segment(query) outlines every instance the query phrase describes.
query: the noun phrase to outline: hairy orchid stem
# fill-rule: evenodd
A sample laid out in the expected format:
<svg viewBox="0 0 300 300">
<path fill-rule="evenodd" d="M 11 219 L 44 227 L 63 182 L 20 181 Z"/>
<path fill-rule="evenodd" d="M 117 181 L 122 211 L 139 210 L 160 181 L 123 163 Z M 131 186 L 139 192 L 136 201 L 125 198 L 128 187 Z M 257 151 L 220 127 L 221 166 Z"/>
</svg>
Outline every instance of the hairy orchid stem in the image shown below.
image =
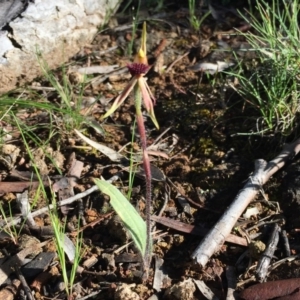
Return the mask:
<svg viewBox="0 0 300 300">
<path fill-rule="evenodd" d="M 139 131 L 142 148 L 143 154 L 143 163 L 145 175 L 146 189 L 146 195 L 145 199 L 146 203 L 145 208 L 146 206 L 146 225 L 147 231 L 146 250 L 143 258 L 144 262 L 144 266 L 146 274 L 146 278 L 148 276 L 148 272 L 150 267 L 152 250 L 151 229 L 151 216 L 150 212 L 151 208 L 151 202 L 152 190 L 151 183 L 152 177 L 151 173 L 150 162 L 147 150 L 147 143 L 146 132 L 145 128 L 144 121 L 141 109 L 141 105 L 142 97 L 140 89 L 137 84 L 134 89 L 134 93 L 136 113 L 137 126 Z"/>
</svg>

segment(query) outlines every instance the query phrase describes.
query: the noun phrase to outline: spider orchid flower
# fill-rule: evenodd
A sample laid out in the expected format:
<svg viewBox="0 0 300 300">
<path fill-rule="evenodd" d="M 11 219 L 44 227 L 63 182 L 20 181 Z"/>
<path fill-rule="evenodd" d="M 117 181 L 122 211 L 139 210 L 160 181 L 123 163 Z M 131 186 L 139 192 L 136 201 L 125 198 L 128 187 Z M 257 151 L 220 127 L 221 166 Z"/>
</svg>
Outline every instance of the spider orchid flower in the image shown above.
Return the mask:
<svg viewBox="0 0 300 300">
<path fill-rule="evenodd" d="M 143 104 L 148 113 L 157 129 L 159 129 L 159 126 L 155 116 L 154 111 L 155 99 L 147 83 L 145 76 L 148 71 L 150 67 L 148 64 L 146 53 L 146 27 L 145 23 L 143 24 L 142 41 L 141 46 L 135 58 L 133 63 L 128 64 L 127 67 L 132 76 L 132 77 L 128 84 L 120 94 L 116 98 L 110 109 L 108 110 L 102 118 L 103 119 L 114 113 L 116 109 L 118 109 L 132 91 L 136 89 L 140 91 L 143 100 Z M 140 109 L 140 103 L 135 103 L 137 114 Z"/>
</svg>

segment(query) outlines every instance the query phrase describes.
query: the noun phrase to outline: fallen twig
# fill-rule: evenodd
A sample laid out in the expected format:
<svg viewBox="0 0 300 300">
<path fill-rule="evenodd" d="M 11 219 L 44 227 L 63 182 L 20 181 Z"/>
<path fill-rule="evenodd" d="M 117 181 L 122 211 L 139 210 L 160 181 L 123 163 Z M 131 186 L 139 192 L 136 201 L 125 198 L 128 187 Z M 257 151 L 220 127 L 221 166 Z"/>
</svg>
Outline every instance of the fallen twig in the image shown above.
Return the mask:
<svg viewBox="0 0 300 300">
<path fill-rule="evenodd" d="M 70 204 L 79 199 L 85 197 L 90 194 L 94 192 L 99 190 L 97 186 L 95 184 L 94 186 L 87 190 L 81 193 L 67 199 L 61 201 L 56 204 L 59 206 Z M 51 203 L 49 206 L 42 208 L 36 211 L 32 212 L 32 217 L 34 217 L 42 214 L 47 212 L 49 209 L 53 209 L 53 205 Z M 7 223 L 4 227 L 6 228 L 17 225 L 18 224 L 22 221 L 21 217 L 17 217 L 12 221 Z"/>
<path fill-rule="evenodd" d="M 87 196 L 96 191 L 99 191 L 99 188 L 95 185 L 89 189 L 85 191 L 67 199 L 61 201 L 56 204 L 58 206 L 60 206 L 70 204 L 82 198 Z M 31 213 L 32 217 L 34 217 L 40 215 L 50 210 L 48 209 L 53 209 L 53 205 L 51 204 L 46 207 L 40 209 Z M 22 219 L 21 217 L 18 217 L 11 221 L 6 224 L 5 224 L 4 228 L 8 228 L 12 226 L 14 226 L 20 223 L 21 223 Z M 109 182 L 112 182 L 118 179 L 118 176 L 114 176 L 109 179 L 105 181 Z"/>
<path fill-rule="evenodd" d="M 188 224 L 179 221 L 173 220 L 169 218 L 156 216 L 152 215 L 154 216 L 151 216 L 151 220 L 166 226 L 173 229 L 178 230 L 178 231 L 192 234 L 200 236 L 204 236 L 209 231 L 206 229 L 201 227 Z M 247 240 L 244 238 L 231 234 L 230 234 L 226 237 L 226 241 L 229 242 L 243 246 L 247 246 Z"/>
<path fill-rule="evenodd" d="M 263 282 L 264 281 L 266 276 L 267 276 L 269 266 L 273 257 L 279 241 L 279 233 L 281 229 L 280 228 L 278 224 L 275 224 L 269 239 L 267 247 L 264 252 L 262 256 L 258 262 L 256 272 L 256 277 L 259 282 Z"/>
<path fill-rule="evenodd" d="M 185 57 L 190 53 L 190 50 L 188 51 L 182 55 L 180 56 L 175 60 L 171 63 L 165 71 L 165 73 L 168 73 L 173 67 L 176 63 Z"/>
<path fill-rule="evenodd" d="M 22 283 L 23 289 L 24 290 L 27 297 L 27 299 L 32 300 L 34 300 L 34 298 L 31 292 L 31 289 L 30 289 L 24 276 L 21 271 L 19 266 L 18 265 L 14 267 L 14 268 L 21 283 Z"/>
<path fill-rule="evenodd" d="M 236 299 L 234 295 L 236 289 L 236 285 L 237 279 L 236 281 L 235 267 L 231 266 L 227 266 L 226 269 L 226 275 L 228 286 L 226 298 L 226 300 L 232 300 Z"/>
<path fill-rule="evenodd" d="M 249 204 L 255 197 L 262 187 L 269 179 L 271 176 L 284 166 L 287 161 L 292 159 L 300 150 L 300 138 L 293 143 L 285 146 L 282 152 L 275 158 L 268 163 L 264 160 L 260 159 L 255 161 L 255 170 L 252 176 L 251 175 L 244 187 L 236 197 L 232 204 L 225 212 L 214 227 L 210 231 L 192 254 L 191 256 L 200 266 L 204 267 L 210 258 L 223 244 L 229 235 L 237 220 Z"/>
</svg>

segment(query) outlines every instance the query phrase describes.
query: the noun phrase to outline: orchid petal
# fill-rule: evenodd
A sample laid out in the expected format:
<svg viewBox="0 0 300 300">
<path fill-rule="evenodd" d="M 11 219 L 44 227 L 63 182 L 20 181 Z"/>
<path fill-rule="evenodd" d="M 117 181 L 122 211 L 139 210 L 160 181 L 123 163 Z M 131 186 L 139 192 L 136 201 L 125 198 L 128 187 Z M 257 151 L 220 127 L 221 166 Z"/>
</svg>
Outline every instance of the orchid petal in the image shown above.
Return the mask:
<svg viewBox="0 0 300 300">
<path fill-rule="evenodd" d="M 148 113 L 151 118 L 152 122 L 153 122 L 157 129 L 159 129 L 159 126 L 155 116 L 153 104 L 154 101 L 155 103 L 155 100 L 146 81 L 144 77 L 140 77 L 138 80 L 138 84 L 142 94 L 143 100 L 144 105 Z"/>
<path fill-rule="evenodd" d="M 138 84 L 141 92 L 142 93 L 143 103 L 147 111 L 148 112 L 152 110 L 153 106 L 153 101 L 148 89 L 147 88 L 147 83 L 144 77 L 140 77 L 138 80 Z"/>
<path fill-rule="evenodd" d="M 152 101 L 154 105 L 156 104 L 156 100 L 154 96 L 149 87 L 149 85 L 148 85 L 146 80 L 145 79 L 145 84 L 147 91 L 149 94 Z"/>
<path fill-rule="evenodd" d="M 125 101 L 129 94 L 133 89 L 138 80 L 138 78 L 137 77 L 133 77 L 128 84 L 124 89 L 116 98 L 110 109 L 106 112 L 104 116 L 101 117 L 101 119 L 107 118 L 109 116 L 113 113 L 114 113 L 116 109 L 118 109 L 121 104 Z"/>
</svg>

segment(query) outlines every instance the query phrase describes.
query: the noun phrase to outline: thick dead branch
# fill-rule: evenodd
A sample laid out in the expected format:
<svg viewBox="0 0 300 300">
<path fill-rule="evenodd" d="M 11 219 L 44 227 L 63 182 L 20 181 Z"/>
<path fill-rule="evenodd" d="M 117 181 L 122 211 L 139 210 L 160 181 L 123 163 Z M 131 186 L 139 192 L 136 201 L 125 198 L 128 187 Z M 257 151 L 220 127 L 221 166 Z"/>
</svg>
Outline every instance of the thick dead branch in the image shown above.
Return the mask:
<svg viewBox="0 0 300 300">
<path fill-rule="evenodd" d="M 285 146 L 282 152 L 275 158 L 268 163 L 264 160 L 260 159 L 255 162 L 255 170 L 252 176 L 250 176 L 244 187 L 236 197 L 232 204 L 225 212 L 217 223 L 209 232 L 196 249 L 191 256 L 200 266 L 204 267 L 212 255 L 222 246 L 235 224 L 237 220 L 249 204 L 255 197 L 262 187 L 269 179 L 276 172 L 285 165 L 285 163 L 293 158 L 300 150 L 300 138 L 293 143 Z"/>
</svg>

